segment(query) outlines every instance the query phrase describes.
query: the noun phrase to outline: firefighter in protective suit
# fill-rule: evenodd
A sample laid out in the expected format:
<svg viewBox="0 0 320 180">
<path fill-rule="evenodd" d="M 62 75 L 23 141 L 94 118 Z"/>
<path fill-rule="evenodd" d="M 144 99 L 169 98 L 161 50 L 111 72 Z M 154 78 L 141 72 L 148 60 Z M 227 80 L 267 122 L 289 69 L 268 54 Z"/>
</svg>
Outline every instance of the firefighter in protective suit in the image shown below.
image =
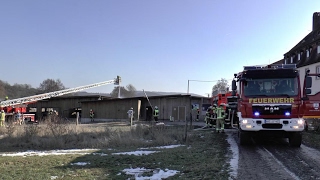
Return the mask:
<svg viewBox="0 0 320 180">
<path fill-rule="evenodd" d="M 211 123 L 210 125 L 210 120 L 212 112 L 212 108 L 213 108 L 211 105 L 209 108 L 208 106 L 208 110 L 207 108 L 205 119 L 206 127 L 212 127 Z"/>
<path fill-rule="evenodd" d="M 216 114 L 216 131 L 217 133 L 221 132 L 224 133 L 224 128 L 225 118 L 226 114 L 224 108 L 223 109 L 224 104 L 220 104 L 220 106 L 216 108 L 215 112 Z"/>
<path fill-rule="evenodd" d="M 158 107 L 156 106 L 155 105 L 155 110 L 153 112 L 153 116 L 156 123 L 158 123 L 159 111 Z"/>
<path fill-rule="evenodd" d="M 213 104 L 210 118 L 210 123 L 212 126 L 213 127 L 217 126 L 216 125 L 216 111 L 217 105 L 215 104 Z"/>
</svg>

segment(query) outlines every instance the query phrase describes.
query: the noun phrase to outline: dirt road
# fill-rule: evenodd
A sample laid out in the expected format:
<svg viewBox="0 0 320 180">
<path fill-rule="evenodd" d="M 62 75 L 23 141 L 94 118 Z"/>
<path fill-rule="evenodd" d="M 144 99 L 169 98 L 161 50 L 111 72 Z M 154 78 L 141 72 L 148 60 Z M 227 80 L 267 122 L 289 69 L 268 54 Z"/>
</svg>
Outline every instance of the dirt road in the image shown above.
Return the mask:
<svg viewBox="0 0 320 180">
<path fill-rule="evenodd" d="M 230 141 L 235 143 L 230 143 L 233 154 L 233 160 L 238 162 L 231 163 L 233 170 L 233 179 L 253 179 L 266 180 L 273 179 L 271 180 L 296 179 L 320 179 L 320 152 L 316 150 L 303 145 L 299 148 L 290 147 L 286 139 L 273 139 L 269 140 L 257 139 L 252 139 L 252 145 L 244 146 L 240 146 L 238 140 L 236 130 L 231 130 L 227 132 Z"/>
</svg>

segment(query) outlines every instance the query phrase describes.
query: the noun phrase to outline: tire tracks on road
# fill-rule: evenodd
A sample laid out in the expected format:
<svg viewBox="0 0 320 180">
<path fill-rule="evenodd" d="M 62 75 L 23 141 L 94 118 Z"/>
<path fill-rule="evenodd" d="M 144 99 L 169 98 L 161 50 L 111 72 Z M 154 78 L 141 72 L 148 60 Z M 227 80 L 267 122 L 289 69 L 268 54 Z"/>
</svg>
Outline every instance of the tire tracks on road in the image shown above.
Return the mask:
<svg viewBox="0 0 320 180">
<path fill-rule="evenodd" d="M 230 149 L 233 155 L 230 161 L 231 172 L 230 175 L 230 179 L 252 179 L 267 180 L 271 179 L 274 180 L 293 179 L 297 180 L 302 179 L 320 179 L 320 151 L 303 145 L 299 148 L 290 147 L 287 141 L 282 139 L 267 140 L 262 142 L 257 142 L 253 141 L 252 145 L 244 146 L 239 146 L 239 143 L 236 131 L 228 131 L 228 141 L 230 145 Z M 238 162 L 234 161 L 238 158 Z"/>
</svg>

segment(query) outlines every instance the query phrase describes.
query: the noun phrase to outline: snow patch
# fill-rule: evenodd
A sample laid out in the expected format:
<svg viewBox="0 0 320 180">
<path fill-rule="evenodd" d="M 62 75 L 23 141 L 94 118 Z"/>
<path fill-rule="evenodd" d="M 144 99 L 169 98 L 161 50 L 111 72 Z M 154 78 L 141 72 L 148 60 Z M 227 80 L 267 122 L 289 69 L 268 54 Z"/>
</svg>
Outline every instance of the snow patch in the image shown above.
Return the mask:
<svg viewBox="0 0 320 180">
<path fill-rule="evenodd" d="M 232 152 L 232 159 L 231 157 L 230 162 L 231 170 L 232 170 L 230 174 L 232 177 L 237 178 L 239 157 L 239 152 L 238 145 L 232 136 L 232 134 L 228 133 L 228 136 L 227 140 L 230 145 L 230 149 Z"/>
<path fill-rule="evenodd" d="M 132 152 L 124 152 L 116 153 L 112 153 L 112 155 L 138 155 L 136 156 L 146 155 L 159 152 L 160 151 L 136 151 Z"/>
<path fill-rule="evenodd" d="M 176 148 L 181 146 L 185 146 L 183 145 L 169 145 L 167 146 L 160 146 L 156 147 L 144 148 L 138 148 L 141 149 L 167 149 Z"/>
<path fill-rule="evenodd" d="M 31 150 L 23 152 L 9 153 L 1 153 L 0 156 L 24 156 L 22 157 L 31 156 L 39 156 L 56 155 L 62 155 L 71 154 L 86 155 L 91 153 L 87 151 L 96 151 L 99 149 L 70 149 L 68 150 L 60 150 L 42 151 L 35 151 Z"/>
<path fill-rule="evenodd" d="M 124 169 L 123 172 L 124 172 L 128 175 L 134 175 L 135 179 L 138 180 L 159 180 L 173 176 L 180 172 L 175 170 L 170 170 L 166 169 L 164 170 L 159 169 L 151 170 L 153 169 L 137 168 L 132 168 L 128 169 Z M 150 172 L 153 171 L 153 175 L 148 177 L 141 175 L 145 172 Z"/>
<path fill-rule="evenodd" d="M 84 166 L 91 163 L 87 162 L 77 162 L 75 163 L 71 163 L 71 165 Z"/>
</svg>

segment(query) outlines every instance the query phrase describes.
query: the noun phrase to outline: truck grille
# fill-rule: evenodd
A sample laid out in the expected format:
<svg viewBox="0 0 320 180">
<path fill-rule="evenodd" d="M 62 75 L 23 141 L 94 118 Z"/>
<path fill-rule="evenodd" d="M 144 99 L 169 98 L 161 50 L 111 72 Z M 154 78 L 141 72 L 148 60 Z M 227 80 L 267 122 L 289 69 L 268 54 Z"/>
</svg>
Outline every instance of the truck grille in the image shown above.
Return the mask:
<svg viewBox="0 0 320 180">
<path fill-rule="evenodd" d="M 291 111 L 292 107 L 291 105 L 258 105 L 253 105 L 252 107 L 253 115 L 258 112 L 260 116 L 261 115 L 283 115 L 281 116 L 288 114 L 289 116 L 291 115 Z"/>
<path fill-rule="evenodd" d="M 263 128 L 276 129 L 280 129 L 284 126 L 281 124 L 263 124 L 262 126 Z"/>
</svg>

